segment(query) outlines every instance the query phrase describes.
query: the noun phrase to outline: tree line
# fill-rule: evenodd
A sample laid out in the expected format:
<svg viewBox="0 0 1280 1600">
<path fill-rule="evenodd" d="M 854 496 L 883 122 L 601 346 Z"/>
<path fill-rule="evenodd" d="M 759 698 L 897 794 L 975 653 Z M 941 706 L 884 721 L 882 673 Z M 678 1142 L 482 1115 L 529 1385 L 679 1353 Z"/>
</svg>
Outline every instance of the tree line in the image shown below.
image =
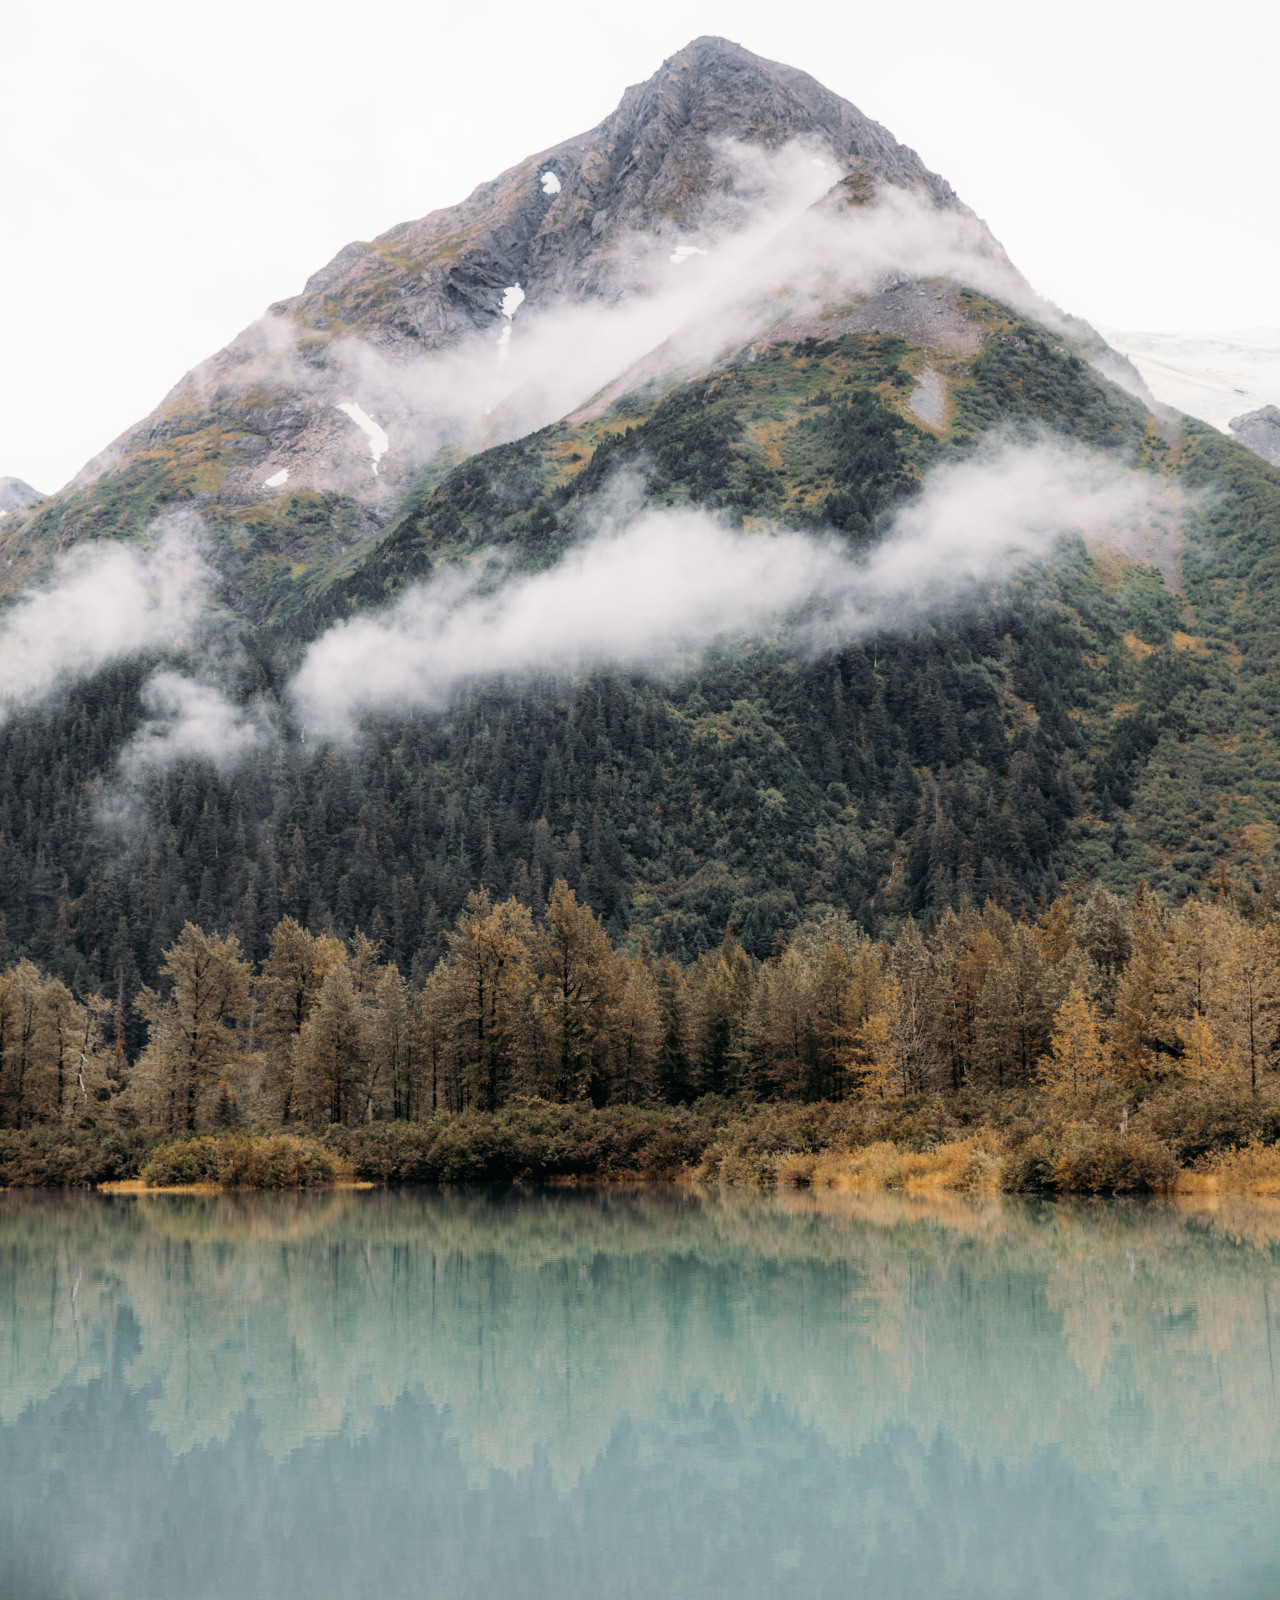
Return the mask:
<svg viewBox="0 0 1280 1600">
<path fill-rule="evenodd" d="M 991 898 L 872 940 L 844 915 L 828 913 L 778 938 L 768 958 L 755 959 L 727 932 L 720 946 L 684 966 L 641 941 L 615 946 L 599 916 L 558 878 L 539 918 L 521 901 L 474 891 L 446 937 L 446 953 L 424 977 L 407 976 L 362 932 L 347 940 L 282 917 L 256 970 L 237 939 L 187 923 L 164 955 L 161 985 L 143 988 L 136 1002 L 146 1039 L 135 1060 L 127 1058 L 124 996 L 76 995 L 25 959 L 0 974 L 0 1126 L 143 1126 L 177 1133 L 232 1126 L 315 1129 L 501 1107 L 524 1100 L 595 1104 L 685 1104 L 707 1095 L 832 1102 L 958 1090 L 1038 1087 L 1067 1101 L 1109 1085 L 1128 1086 L 1137 1097 L 1173 1074 L 1256 1091 L 1280 1063 L 1280 950 L 1275 885 L 1192 900 L 1171 911 L 1142 885 L 1129 901 L 1099 889 L 1080 907 L 1066 894 L 1018 916 Z"/>
</svg>

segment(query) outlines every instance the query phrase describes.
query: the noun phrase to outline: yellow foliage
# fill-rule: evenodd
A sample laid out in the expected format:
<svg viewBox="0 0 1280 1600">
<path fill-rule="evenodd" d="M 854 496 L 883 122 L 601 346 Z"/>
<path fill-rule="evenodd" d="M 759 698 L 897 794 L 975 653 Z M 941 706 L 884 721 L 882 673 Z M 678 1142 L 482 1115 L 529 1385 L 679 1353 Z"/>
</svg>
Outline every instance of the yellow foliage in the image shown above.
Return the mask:
<svg viewBox="0 0 1280 1600">
<path fill-rule="evenodd" d="M 1179 1068 L 1184 1076 L 1194 1079 L 1219 1079 L 1237 1076 L 1237 1065 L 1234 1052 L 1225 1052 L 1218 1043 L 1207 1021 L 1197 1009 L 1187 1025 L 1178 1024 L 1177 1033 L 1184 1052 Z"/>
<path fill-rule="evenodd" d="M 781 1187 L 805 1185 L 847 1192 L 899 1190 L 909 1193 L 925 1193 L 946 1190 L 969 1192 L 993 1191 L 999 1188 L 1001 1168 L 998 1152 L 981 1135 L 945 1144 L 930 1152 L 904 1151 L 890 1141 L 882 1141 L 854 1151 L 827 1150 L 814 1155 L 792 1155 L 779 1168 L 778 1181 Z"/>
<path fill-rule="evenodd" d="M 1178 1193 L 1206 1193 L 1264 1195 L 1280 1195 L 1280 1145 L 1267 1145 L 1256 1139 L 1248 1145 L 1219 1153 L 1208 1160 L 1197 1171 L 1180 1173 L 1176 1187 Z"/>
<path fill-rule="evenodd" d="M 857 1042 L 842 1063 L 848 1071 L 857 1075 L 859 1097 L 872 1098 L 883 1094 L 888 1076 L 896 1060 L 891 1040 L 891 1024 L 889 1014 L 884 1011 L 876 1011 L 869 1015 L 857 1032 Z M 899 986 L 891 982 L 886 988 L 892 1004 Z"/>
<path fill-rule="evenodd" d="M 1070 896 L 1060 895 L 1040 913 L 1037 919 L 1043 959 L 1046 967 L 1054 966 L 1074 949 L 1073 925 L 1074 921 L 1074 906 Z"/>
<path fill-rule="evenodd" d="M 1071 985 L 1067 998 L 1055 1015 L 1049 1055 L 1041 1058 L 1038 1073 L 1039 1082 L 1047 1092 L 1056 1096 L 1071 1095 L 1094 1087 L 1107 1076 L 1110 1065 L 1110 1053 L 1102 1040 L 1094 1012 L 1080 985 Z"/>
</svg>

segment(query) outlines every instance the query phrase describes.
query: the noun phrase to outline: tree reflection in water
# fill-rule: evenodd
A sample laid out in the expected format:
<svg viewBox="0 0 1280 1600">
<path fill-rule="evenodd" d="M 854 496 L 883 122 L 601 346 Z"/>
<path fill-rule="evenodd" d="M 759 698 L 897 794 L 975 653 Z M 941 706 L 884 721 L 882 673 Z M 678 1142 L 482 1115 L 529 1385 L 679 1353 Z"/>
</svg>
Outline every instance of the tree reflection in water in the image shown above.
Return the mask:
<svg viewBox="0 0 1280 1600">
<path fill-rule="evenodd" d="M 525 1195 L 384 1193 L 314 1196 L 0 1197 L 0 1594 L 55 1600 L 443 1596 L 912 1595 L 1003 1596 L 1272 1596 L 1280 1579 L 1280 1480 L 1273 1342 L 1280 1342 L 1280 1213 L 1261 1203 L 1068 1205 L 612 1190 Z"/>
</svg>

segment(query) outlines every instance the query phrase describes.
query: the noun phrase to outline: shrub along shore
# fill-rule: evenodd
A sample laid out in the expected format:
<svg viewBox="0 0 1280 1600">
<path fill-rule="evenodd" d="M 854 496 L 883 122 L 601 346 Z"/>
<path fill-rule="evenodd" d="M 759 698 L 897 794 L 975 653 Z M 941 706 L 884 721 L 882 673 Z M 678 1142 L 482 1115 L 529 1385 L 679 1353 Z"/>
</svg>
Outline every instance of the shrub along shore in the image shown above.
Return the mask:
<svg viewBox="0 0 1280 1600">
<path fill-rule="evenodd" d="M 1150 1097 L 1137 1110 L 1092 1099 L 1064 1109 L 1036 1091 L 958 1092 L 863 1104 L 756 1104 L 710 1095 L 688 1107 L 590 1107 L 531 1102 L 492 1112 L 440 1113 L 421 1122 L 378 1122 L 306 1136 L 234 1130 L 183 1137 L 138 1130 L 0 1130 L 0 1187 L 84 1187 L 125 1183 L 156 1189 L 191 1186 L 254 1189 L 302 1189 L 363 1181 L 386 1186 L 635 1181 L 689 1181 L 768 1188 L 794 1186 L 914 1192 L 1081 1194 L 1219 1193 L 1280 1195 L 1280 1100 L 1205 1085 Z"/>
</svg>

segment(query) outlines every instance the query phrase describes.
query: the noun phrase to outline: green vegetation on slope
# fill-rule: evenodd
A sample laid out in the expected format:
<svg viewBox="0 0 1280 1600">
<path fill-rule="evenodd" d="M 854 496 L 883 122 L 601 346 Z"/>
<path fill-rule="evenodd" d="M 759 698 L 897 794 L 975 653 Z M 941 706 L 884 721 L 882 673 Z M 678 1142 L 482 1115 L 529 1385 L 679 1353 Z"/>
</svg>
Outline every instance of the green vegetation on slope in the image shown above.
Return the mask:
<svg viewBox="0 0 1280 1600">
<path fill-rule="evenodd" d="M 363 927 L 405 971 L 433 967 L 448 927 L 476 887 L 540 910 L 557 875 L 601 913 L 614 937 L 642 935 L 685 962 L 718 946 L 727 927 L 755 959 L 804 918 L 844 910 L 869 932 L 988 895 L 1034 907 L 1042 890 L 1131 889 L 1140 877 L 1174 901 L 1225 869 L 1258 874 L 1276 837 L 1273 593 L 1280 475 L 1226 440 L 1189 425 L 1183 447 L 1165 447 L 1140 409 L 1051 336 L 976 295 L 966 298 L 989 340 L 982 356 L 949 372 L 947 425 L 930 431 L 906 407 L 926 354 L 890 337 L 858 334 L 749 352 L 721 372 L 475 456 L 413 494 L 384 534 L 353 551 L 332 527 L 333 561 L 291 575 L 271 539 L 241 530 L 227 577 L 245 615 L 275 620 L 244 632 L 233 693 L 279 696 L 302 647 L 334 618 L 383 601 L 440 566 L 497 547 L 517 569 L 544 566 L 592 528 L 600 494 L 625 470 L 660 504 L 697 503 L 754 524 L 836 525 L 856 548 L 869 541 L 932 465 L 964 455 L 989 427 L 1031 434 L 1050 428 L 1209 489 L 1182 564 L 1186 595 L 1169 592 L 1157 571 L 1084 550 L 1006 584 L 984 609 L 810 659 L 774 643 L 722 643 L 670 683 L 622 673 L 476 684 L 445 713 L 381 720 L 349 751 L 292 742 L 227 774 L 193 762 L 141 782 L 125 829 L 103 829 L 97 805 L 114 784 L 114 756 L 143 720 L 138 690 L 155 661 L 124 662 L 8 723 L 0 795 L 3 956 L 31 955 L 81 993 L 98 987 L 129 1002 L 186 920 L 237 934 L 256 961 L 281 915 L 348 937 Z M 316 500 L 317 527 L 342 512 Z"/>
</svg>

